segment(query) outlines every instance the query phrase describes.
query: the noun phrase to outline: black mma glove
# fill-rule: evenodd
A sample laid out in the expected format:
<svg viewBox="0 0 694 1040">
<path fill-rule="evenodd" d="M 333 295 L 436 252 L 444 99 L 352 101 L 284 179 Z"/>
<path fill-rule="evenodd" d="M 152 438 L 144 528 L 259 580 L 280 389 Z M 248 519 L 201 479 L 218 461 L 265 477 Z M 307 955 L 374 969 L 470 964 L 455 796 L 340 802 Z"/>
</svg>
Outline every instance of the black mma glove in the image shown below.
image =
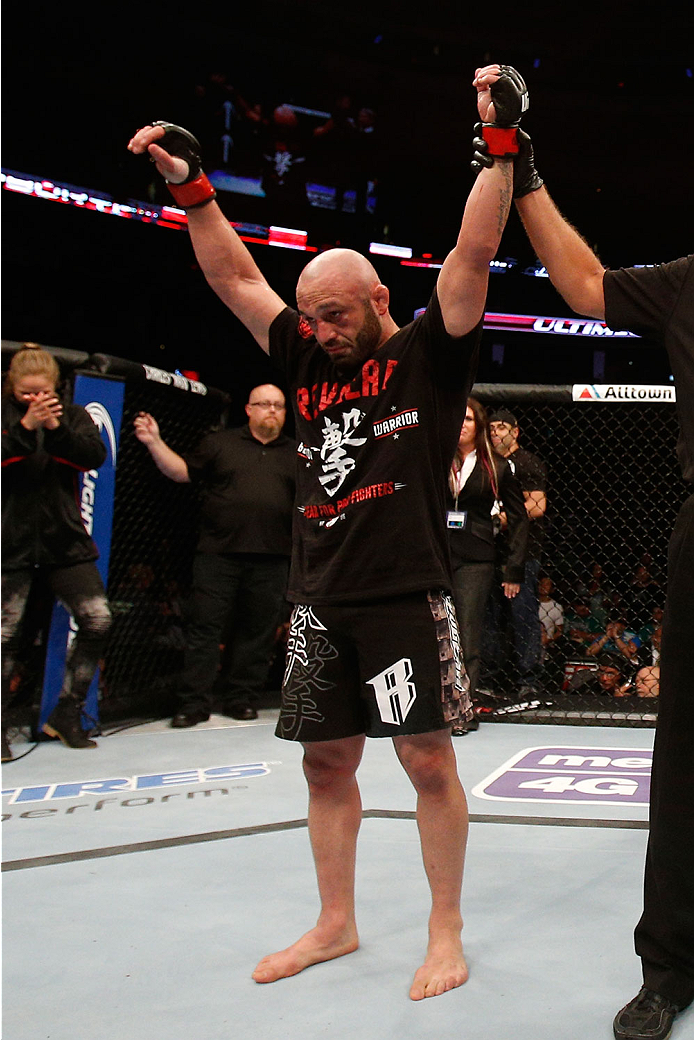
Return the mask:
<svg viewBox="0 0 694 1040">
<path fill-rule="evenodd" d="M 199 142 L 192 134 L 180 126 L 164 121 L 157 121 L 150 124 L 155 127 L 164 127 L 165 134 L 155 142 L 171 155 L 185 160 L 188 165 L 188 176 L 184 182 L 176 184 L 166 181 L 170 192 L 181 208 L 188 209 L 202 206 L 216 198 L 216 192 L 206 175 L 202 171 Z"/>
<path fill-rule="evenodd" d="M 518 153 L 514 160 L 513 189 L 513 198 L 521 198 L 539 189 L 544 183 L 534 167 L 534 153 L 530 136 L 518 128 L 517 133 Z M 481 135 L 484 124 L 477 123 L 474 128 L 472 169 L 476 176 L 482 168 L 490 168 L 495 160 L 488 154 L 488 145 Z"/>
<path fill-rule="evenodd" d="M 473 159 L 471 162 L 471 167 L 476 176 L 483 168 L 491 168 L 494 164 L 494 160 L 492 156 L 488 154 L 488 145 L 481 135 L 483 130 L 484 124 L 479 122 L 474 125 L 473 150 Z"/>
<path fill-rule="evenodd" d="M 529 109 L 529 97 L 527 87 L 521 75 L 512 67 L 505 65 L 500 65 L 501 72 L 499 79 L 490 87 L 491 95 L 495 108 L 495 120 L 493 124 L 484 124 L 492 126 L 505 128 L 518 127 L 521 117 Z"/>
<path fill-rule="evenodd" d="M 492 166 L 494 158 L 514 159 L 518 152 L 518 126 L 522 115 L 529 107 L 529 96 L 525 82 L 518 72 L 510 66 L 502 65 L 499 79 L 491 85 L 490 91 L 495 110 L 495 122 L 477 124 L 475 128 L 476 138 L 475 145 L 477 150 L 471 166 L 476 173 L 484 166 Z M 477 137 L 485 144 L 486 149 L 481 149 L 476 145 Z"/>
<path fill-rule="evenodd" d="M 530 136 L 519 128 L 518 137 L 519 152 L 514 162 L 513 185 L 513 199 L 521 198 L 539 189 L 544 184 L 543 180 L 536 171 L 534 163 L 534 152 Z"/>
</svg>

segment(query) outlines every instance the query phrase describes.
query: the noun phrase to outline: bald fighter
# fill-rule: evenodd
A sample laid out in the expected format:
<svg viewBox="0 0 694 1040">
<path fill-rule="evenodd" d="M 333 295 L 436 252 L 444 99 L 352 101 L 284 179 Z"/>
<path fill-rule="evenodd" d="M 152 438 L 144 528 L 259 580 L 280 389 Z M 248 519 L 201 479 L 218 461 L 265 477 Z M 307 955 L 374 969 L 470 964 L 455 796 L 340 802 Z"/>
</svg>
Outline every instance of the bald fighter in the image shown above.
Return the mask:
<svg viewBox="0 0 694 1040">
<path fill-rule="evenodd" d="M 282 433 L 285 420 L 285 398 L 279 387 L 266 383 L 251 390 L 246 409 L 249 424 L 239 429 L 220 430 L 206 435 L 195 450 L 182 457 L 163 441 L 155 418 L 142 412 L 134 420 L 135 435 L 146 447 L 158 469 L 173 482 L 198 484 L 202 491 L 201 530 L 193 562 L 193 578 L 183 666 L 177 689 L 179 705 L 171 723 L 174 728 L 189 728 L 208 719 L 213 707 L 213 689 L 220 663 L 219 643 L 225 642 L 226 648 L 220 695 L 224 712 L 237 720 L 257 719 L 257 703 L 266 681 L 277 626 L 284 608 L 291 548 L 291 530 L 295 484 L 295 443 Z"/>
<path fill-rule="evenodd" d="M 461 939 L 461 892 L 468 819 L 450 736 L 450 725 L 470 715 L 468 685 L 460 660 L 448 555 L 445 488 L 475 371 L 489 271 L 509 212 L 518 121 L 528 102 L 524 82 L 512 68 L 491 66 L 477 71 L 478 110 L 495 163 L 481 172 L 469 194 L 456 244 L 446 258 L 425 314 L 401 329 L 391 314 L 389 292 L 366 257 L 336 248 L 314 258 L 302 272 L 296 290 L 297 310 L 286 306 L 269 285 L 214 201 L 214 190 L 201 170 L 195 138 L 169 123 L 145 127 L 129 142 L 130 151 L 150 154 L 179 204 L 186 207 L 195 253 L 210 285 L 285 373 L 295 415 L 298 444 L 297 495 L 289 591 L 293 612 L 277 736 L 302 743 L 309 794 L 309 827 L 321 904 L 317 924 L 288 948 L 261 959 L 252 977 L 266 984 L 358 949 L 353 882 L 361 806 L 356 774 L 367 736 L 392 738 L 398 758 L 415 788 L 422 855 L 431 893 L 427 952 L 409 990 L 412 1000 L 439 995 L 466 982 L 468 975 Z"/>
</svg>

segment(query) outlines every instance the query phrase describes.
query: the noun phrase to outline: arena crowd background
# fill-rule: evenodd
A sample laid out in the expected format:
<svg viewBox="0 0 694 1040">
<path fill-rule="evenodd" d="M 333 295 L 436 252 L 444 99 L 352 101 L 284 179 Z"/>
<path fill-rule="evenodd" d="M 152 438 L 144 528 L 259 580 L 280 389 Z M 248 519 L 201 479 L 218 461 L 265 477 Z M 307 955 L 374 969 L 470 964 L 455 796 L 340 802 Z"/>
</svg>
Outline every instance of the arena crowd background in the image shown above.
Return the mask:
<svg viewBox="0 0 694 1040">
<path fill-rule="evenodd" d="M 167 708 L 167 683 L 152 700 L 152 677 L 163 672 L 155 652 L 144 672 L 132 647 L 144 630 L 132 602 L 162 619 L 162 659 L 172 661 L 172 611 L 158 609 L 169 598 L 184 600 L 196 505 L 184 489 L 149 489 L 144 453 L 136 450 L 125 424 L 139 407 L 159 408 L 168 437 L 182 451 L 214 422 L 241 423 L 248 389 L 277 375 L 250 337 L 209 290 L 196 266 L 186 233 L 160 216 L 170 201 L 149 164 L 124 151 L 134 129 L 156 118 L 187 125 L 202 141 L 205 167 L 217 177 L 220 203 L 229 219 L 241 223 L 256 261 L 276 289 L 291 303 L 298 273 L 312 253 L 267 245 L 269 226 L 302 230 L 310 250 L 339 243 L 366 250 L 371 241 L 406 249 L 406 255 L 373 258 L 393 297 L 394 317 L 404 324 L 429 297 L 441 261 L 454 240 L 469 187 L 474 67 L 496 60 L 517 66 L 528 82 L 532 106 L 523 124 L 533 137 L 539 170 L 560 207 L 611 267 L 664 262 L 692 250 L 691 128 L 694 111 L 693 16 L 665 5 L 648 10 L 631 3 L 604 3 L 597 14 L 584 6 L 537 3 L 512 13 L 435 0 L 416 9 L 392 1 L 348 6 L 331 0 L 262 1 L 245 7 L 211 4 L 199 18 L 175 16 L 171 8 L 95 12 L 39 3 L 13 12 L 6 20 L 3 174 L 4 254 L 3 339 L 116 358 L 190 374 L 222 392 L 203 408 L 188 395 L 128 381 L 109 594 L 121 603 L 124 585 L 136 586 L 105 668 L 103 716 Z M 544 458 L 550 474 L 545 570 L 566 610 L 581 596 L 611 597 L 632 626 L 645 625 L 664 598 L 664 556 L 668 530 L 685 492 L 673 458 L 676 430 L 673 405 L 644 403 L 589 406 L 571 403 L 571 384 L 670 384 L 668 358 L 645 340 L 584 335 L 582 329 L 543 334 L 501 321 L 485 330 L 478 379 L 488 400 L 503 398 L 521 418 L 521 443 Z M 561 319 L 571 313 L 540 271 L 515 214 L 511 217 L 490 283 L 488 313 Z M 284 186 L 263 179 L 263 156 L 288 137 L 291 153 L 302 161 Z M 156 219 L 118 219 L 109 203 L 95 208 L 61 202 L 56 187 L 156 213 Z M 646 565 L 654 586 L 632 610 L 633 576 Z M 567 647 L 547 686 L 558 702 Z M 603 590 L 591 588 L 595 563 L 603 567 Z M 162 527 L 162 495 L 174 496 L 164 512 L 177 522 Z"/>
</svg>

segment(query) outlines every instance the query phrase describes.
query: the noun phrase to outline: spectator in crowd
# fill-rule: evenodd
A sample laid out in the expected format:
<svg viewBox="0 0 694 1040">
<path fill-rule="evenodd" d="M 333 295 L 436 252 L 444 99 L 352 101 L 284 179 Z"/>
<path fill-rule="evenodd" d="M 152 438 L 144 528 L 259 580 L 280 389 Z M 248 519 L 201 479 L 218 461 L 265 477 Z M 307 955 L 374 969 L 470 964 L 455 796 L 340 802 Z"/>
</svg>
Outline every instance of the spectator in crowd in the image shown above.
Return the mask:
<svg viewBox="0 0 694 1040">
<path fill-rule="evenodd" d="M 654 580 L 645 564 L 639 563 L 636 567 L 630 586 L 628 594 L 630 615 L 637 621 L 639 625 L 643 625 L 646 618 L 651 618 L 654 607 L 662 602 L 663 594 L 660 585 Z"/>
<path fill-rule="evenodd" d="M 587 673 L 586 671 L 578 672 L 571 684 L 569 692 L 584 695 L 592 695 L 620 697 L 626 695 L 630 685 L 629 681 L 625 678 L 624 661 L 617 655 L 610 653 L 600 655 L 597 671 Z"/>
<path fill-rule="evenodd" d="M 474 398 L 470 396 L 449 477 L 447 522 L 453 569 L 453 592 L 465 665 L 470 681 L 470 696 L 474 703 L 480 669 L 481 638 L 486 606 L 494 578 L 495 540 L 492 512 L 496 503 L 500 503 L 507 518 L 508 552 L 501 572 L 503 595 L 510 600 L 517 596 L 523 576 L 529 524 L 520 487 L 507 462 L 493 451 L 489 438 L 485 408 Z M 477 716 L 469 721 L 456 723 L 452 731 L 454 735 L 462 735 L 479 726 Z"/>
<path fill-rule="evenodd" d="M 538 582 L 539 615 L 541 624 L 543 679 L 545 689 L 560 689 L 564 679 L 565 660 L 567 655 L 567 641 L 564 637 L 564 608 L 554 597 L 554 586 L 552 578 L 548 575 L 542 575 Z"/>
<path fill-rule="evenodd" d="M 628 603 L 625 599 L 625 597 L 617 588 L 610 588 L 607 591 L 602 602 L 602 607 L 595 611 L 595 616 L 601 619 L 604 627 L 608 619 L 631 614 Z"/>
<path fill-rule="evenodd" d="M 267 129 L 263 145 L 261 185 L 267 199 L 272 202 L 299 209 L 307 203 L 306 187 L 307 163 L 306 149 L 300 133 L 298 117 L 290 105 L 284 104 L 274 109 L 270 125 Z M 287 212 L 285 207 L 281 212 Z"/>
<path fill-rule="evenodd" d="M 694 496 L 690 495 L 682 506 L 669 544 L 668 583 L 660 664 L 660 697 L 651 780 L 650 815 L 643 912 L 635 932 L 635 945 L 642 964 L 644 986 L 616 1016 L 613 1025 L 616 1040 L 667 1040 L 676 1015 L 694 1001 L 694 699 L 691 694 L 694 671 L 694 626 L 692 622 L 691 590 L 694 585 Z M 521 133 L 521 154 L 514 167 L 514 196 L 527 233 L 554 286 L 576 312 L 605 321 L 613 330 L 627 330 L 652 338 L 667 350 L 675 382 L 680 430 L 678 454 L 685 481 L 694 482 L 694 255 L 686 256 L 668 263 L 620 270 L 605 270 L 596 255 L 557 209 L 536 170 L 530 139 Z"/>
<path fill-rule="evenodd" d="M 506 408 L 498 408 L 489 416 L 489 430 L 494 449 L 507 460 L 523 491 L 526 511 L 530 522 L 528 548 L 524 577 L 518 596 L 508 601 L 519 677 L 519 695 L 525 696 L 537 693 L 541 671 L 542 649 L 542 627 L 539 616 L 539 605 L 537 589 L 543 538 L 544 520 L 547 502 L 546 496 L 547 476 L 546 466 L 538 457 L 519 445 L 519 426 L 515 415 Z M 493 675 L 493 668 L 498 667 L 501 606 L 497 596 L 490 612 L 489 640 L 490 658 L 488 669 Z M 502 511 L 500 518 L 503 532 L 506 525 L 506 517 Z"/>
<path fill-rule="evenodd" d="M 335 190 L 335 208 L 338 213 L 344 209 L 346 192 L 351 189 L 356 189 L 359 172 L 360 147 L 361 141 L 352 111 L 353 107 L 351 96 L 347 93 L 342 93 L 335 99 L 329 119 L 313 130 L 313 160 L 315 164 L 315 176 L 323 183 Z"/>
<path fill-rule="evenodd" d="M 291 541 L 292 510 L 295 485 L 295 444 L 282 432 L 285 420 L 285 398 L 277 386 L 267 384 L 253 388 L 246 406 L 247 426 L 208 434 L 195 450 L 181 457 L 162 440 L 156 420 L 148 413 L 139 413 L 134 423 L 136 437 L 146 446 L 159 470 L 170 479 L 182 483 L 200 483 L 203 489 L 202 526 L 193 564 L 193 588 L 187 629 L 183 668 L 178 687 L 180 705 L 170 724 L 175 728 L 187 728 L 209 719 L 212 706 L 212 691 L 220 662 L 220 644 L 228 616 L 232 614 L 230 658 L 224 700 L 226 713 L 237 720 L 257 719 L 257 702 L 267 677 L 275 635 L 285 599 Z"/>
<path fill-rule="evenodd" d="M 591 614 L 604 626 L 608 618 L 610 608 L 609 604 L 615 592 L 615 588 L 605 577 L 603 565 L 597 561 L 591 565 L 586 584 L 586 595 L 589 601 Z"/>
<path fill-rule="evenodd" d="M 647 551 L 641 554 L 638 562 L 644 566 L 650 575 L 653 581 L 657 582 L 662 588 L 664 584 L 664 577 L 662 569 L 660 565 L 660 555 L 655 562 L 651 553 Z"/>
<path fill-rule="evenodd" d="M 588 647 L 586 651 L 588 656 L 596 656 L 604 652 L 620 654 L 628 660 L 632 660 L 636 655 L 641 642 L 635 632 L 628 628 L 626 618 L 617 618 L 607 622 L 605 629 Z"/>
<path fill-rule="evenodd" d="M 28 343 L 12 357 L 5 385 L 2 407 L 3 508 L 2 513 L 2 708 L 7 708 L 22 624 L 33 584 L 43 579 L 72 615 L 77 629 L 68 652 L 58 703 L 42 728 L 48 735 L 58 737 L 66 747 L 80 749 L 98 746 L 83 731 L 81 717 L 88 690 L 104 648 L 111 623 L 111 614 L 102 580 L 96 567 L 97 549 L 80 516 L 77 473 L 99 468 L 106 459 L 106 446 L 86 409 L 74 404 L 63 404 L 58 393 L 59 368 L 52 354 Z M 12 759 L 3 719 L 2 760 Z"/>
<path fill-rule="evenodd" d="M 270 983 L 359 948 L 354 905 L 354 874 L 361 802 L 356 773 L 368 734 L 394 739 L 395 751 L 417 792 L 417 815 L 424 863 L 431 890 L 428 949 L 409 991 L 412 1000 L 436 996 L 463 984 L 468 976 L 461 940 L 460 904 L 468 813 L 450 736 L 450 722 L 470 712 L 470 702 L 457 658 L 457 629 L 450 593 L 450 565 L 445 522 L 445 486 L 474 376 L 491 260 L 497 252 L 508 209 L 512 170 L 505 145 L 527 101 L 516 72 L 495 66 L 476 71 L 479 119 L 495 123 L 499 154 L 491 169 L 483 171 L 468 198 L 456 244 L 443 263 L 430 304 L 421 316 L 401 330 L 389 311 L 389 292 L 366 257 L 351 250 L 334 249 L 318 255 L 302 270 L 296 290 L 298 311 L 288 307 L 270 286 L 220 210 L 193 150 L 171 153 L 180 137 L 161 126 L 142 128 L 128 144 L 131 152 L 150 155 L 176 198 L 188 206 L 188 226 L 199 263 L 212 287 L 287 375 L 301 442 L 290 596 L 294 603 L 278 735 L 302 742 L 309 793 L 309 824 L 321 905 L 318 922 L 292 946 L 262 959 L 252 976 L 259 983 Z"/>
<path fill-rule="evenodd" d="M 650 618 L 637 633 L 643 645 L 650 641 L 655 630 L 662 627 L 664 613 L 664 609 L 662 605 L 654 605 Z"/>
<path fill-rule="evenodd" d="M 649 635 L 647 634 L 642 640 L 639 635 L 640 644 L 638 652 L 638 660 L 640 664 L 647 665 L 655 665 L 659 663 L 661 654 L 662 625 L 658 625 Z M 649 626 L 645 626 L 644 633 L 647 633 Z"/>
<path fill-rule="evenodd" d="M 232 161 L 234 173 L 240 176 L 257 177 L 262 175 L 263 157 L 263 146 L 266 141 L 269 123 L 262 102 L 258 100 L 246 100 L 239 97 L 240 107 L 240 115 L 234 131 Z"/>
<path fill-rule="evenodd" d="M 564 610 L 560 603 L 553 598 L 552 594 L 554 590 L 552 578 L 546 575 L 541 577 L 538 582 L 539 615 L 542 626 L 543 659 L 545 658 L 548 648 L 562 636 L 564 625 Z"/>
<path fill-rule="evenodd" d="M 588 600 L 579 594 L 574 600 L 570 609 L 566 612 L 564 626 L 566 636 L 574 646 L 579 656 L 584 656 L 588 646 L 592 644 L 598 635 L 603 632 L 603 627 L 598 620 L 593 617 Z"/>
<path fill-rule="evenodd" d="M 634 684 L 634 691 L 639 698 L 654 698 L 659 696 L 660 692 L 660 668 L 656 665 L 650 665 L 640 668 L 635 677 Z"/>
<path fill-rule="evenodd" d="M 377 116 L 373 109 L 364 106 L 359 111 L 357 118 L 356 154 L 355 158 L 358 177 L 357 192 L 357 212 L 363 212 L 370 186 L 376 183 L 379 173 L 379 157 L 380 137 L 377 126 Z"/>
<path fill-rule="evenodd" d="M 216 163 L 226 165 L 236 149 L 238 128 L 244 114 L 246 104 L 224 69 L 217 67 L 213 67 L 195 83 L 188 97 L 182 101 L 180 118 L 191 121 L 190 125 L 194 125 L 202 138 L 209 142 L 210 158 Z"/>
</svg>

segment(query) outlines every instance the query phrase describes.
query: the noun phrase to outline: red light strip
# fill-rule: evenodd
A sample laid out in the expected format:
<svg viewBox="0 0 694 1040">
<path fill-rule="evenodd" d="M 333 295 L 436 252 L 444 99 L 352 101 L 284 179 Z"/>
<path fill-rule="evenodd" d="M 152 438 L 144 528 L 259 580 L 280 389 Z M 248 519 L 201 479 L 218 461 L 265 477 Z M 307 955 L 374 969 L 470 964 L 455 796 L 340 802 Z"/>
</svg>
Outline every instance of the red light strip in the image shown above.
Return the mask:
<svg viewBox="0 0 694 1040">
<path fill-rule="evenodd" d="M 61 184 L 45 179 L 40 180 L 28 175 L 3 170 L 0 177 L 3 189 L 29 197 L 40 198 L 92 211 L 139 221 L 181 231 L 187 227 L 187 216 L 184 211 L 170 206 L 151 206 L 131 200 L 127 203 L 119 203 L 108 197 L 91 194 L 85 190 L 71 185 Z M 279 228 L 267 228 L 267 238 L 241 234 L 240 238 L 245 242 L 287 248 L 316 253 L 318 248 L 307 244 L 307 233 L 299 230 Z M 239 222 L 228 221 L 233 226 Z"/>
</svg>

